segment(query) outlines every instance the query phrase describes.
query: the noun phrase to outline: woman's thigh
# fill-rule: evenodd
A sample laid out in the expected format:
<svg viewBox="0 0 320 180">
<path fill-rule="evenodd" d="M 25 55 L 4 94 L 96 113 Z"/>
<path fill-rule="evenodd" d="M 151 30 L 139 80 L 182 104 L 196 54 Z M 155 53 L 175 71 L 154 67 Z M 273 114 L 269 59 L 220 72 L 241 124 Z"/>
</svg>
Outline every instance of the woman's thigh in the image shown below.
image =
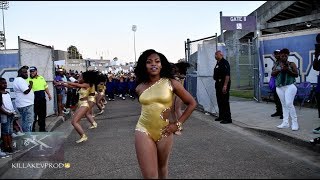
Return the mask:
<svg viewBox="0 0 320 180">
<path fill-rule="evenodd" d="M 163 138 L 158 142 L 157 143 L 158 162 L 159 167 L 163 167 L 167 165 L 168 163 L 169 157 L 172 149 L 173 143 L 173 134 L 172 134 L 167 137 Z"/>
<path fill-rule="evenodd" d="M 139 131 L 135 131 L 135 143 L 136 153 L 141 170 L 144 177 L 157 176 L 158 174 L 158 164 L 157 149 L 156 144 L 148 135 L 144 133 Z"/>
</svg>

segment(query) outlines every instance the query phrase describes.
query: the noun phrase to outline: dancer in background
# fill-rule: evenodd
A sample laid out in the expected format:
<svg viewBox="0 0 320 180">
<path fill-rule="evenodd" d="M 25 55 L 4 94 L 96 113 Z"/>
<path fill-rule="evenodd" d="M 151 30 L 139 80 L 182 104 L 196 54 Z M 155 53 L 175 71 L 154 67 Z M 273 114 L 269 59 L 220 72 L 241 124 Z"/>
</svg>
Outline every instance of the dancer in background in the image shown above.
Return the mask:
<svg viewBox="0 0 320 180">
<path fill-rule="evenodd" d="M 74 82 L 65 82 L 61 84 L 69 88 L 80 88 L 79 93 L 79 97 L 78 106 L 75 112 L 72 117 L 72 121 L 71 122 L 75 129 L 77 131 L 81 138 L 80 139 L 76 141 L 76 143 L 80 143 L 88 140 L 88 138 L 84 131 L 79 122 L 84 115 L 86 115 L 86 116 L 92 125 L 93 127 L 95 120 L 91 117 L 93 116 L 88 117 L 87 112 L 89 111 L 90 107 L 88 102 L 88 98 L 90 93 L 91 87 L 93 87 L 95 82 L 96 75 L 94 72 L 90 71 L 85 71 L 87 72 L 84 72 L 79 76 L 78 83 Z"/>
</svg>

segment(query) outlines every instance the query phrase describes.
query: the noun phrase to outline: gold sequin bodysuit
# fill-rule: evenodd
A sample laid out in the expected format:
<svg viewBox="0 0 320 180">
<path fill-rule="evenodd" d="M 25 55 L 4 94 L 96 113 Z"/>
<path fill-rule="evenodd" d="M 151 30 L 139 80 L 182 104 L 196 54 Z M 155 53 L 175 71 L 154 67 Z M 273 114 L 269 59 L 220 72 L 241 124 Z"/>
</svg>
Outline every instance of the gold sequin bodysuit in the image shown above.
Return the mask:
<svg viewBox="0 0 320 180">
<path fill-rule="evenodd" d="M 95 94 L 93 95 L 89 95 L 88 100 L 89 101 L 94 102 L 92 103 L 96 103 L 95 95 L 96 93 L 95 89 L 95 85 L 94 85 L 88 89 L 90 89 L 89 93 L 90 92 L 89 94 Z"/>
<path fill-rule="evenodd" d="M 90 88 L 80 88 L 79 92 L 79 96 L 78 107 L 85 106 L 85 107 L 89 107 L 88 100 L 84 98 L 88 98 L 89 94 L 89 92 Z M 84 100 L 81 100 L 82 99 Z"/>
<path fill-rule="evenodd" d="M 166 78 L 162 78 L 142 92 L 139 98 L 139 101 L 142 106 L 141 113 L 135 130 L 143 132 L 147 134 L 156 142 L 160 140 L 162 136 L 161 137 L 161 132 L 164 127 L 169 124 L 169 120 L 163 118 L 163 113 L 167 110 L 169 110 L 172 105 L 173 99 L 173 89 L 171 85 L 171 81 Z"/>
</svg>

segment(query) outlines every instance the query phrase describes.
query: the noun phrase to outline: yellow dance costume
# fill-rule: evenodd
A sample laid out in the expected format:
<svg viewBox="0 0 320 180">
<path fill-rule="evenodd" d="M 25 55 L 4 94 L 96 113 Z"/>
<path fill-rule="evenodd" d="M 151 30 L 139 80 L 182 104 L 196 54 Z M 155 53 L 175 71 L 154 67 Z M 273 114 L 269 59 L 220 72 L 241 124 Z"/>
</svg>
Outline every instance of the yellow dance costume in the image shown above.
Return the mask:
<svg viewBox="0 0 320 180">
<path fill-rule="evenodd" d="M 94 95 L 89 95 L 88 100 L 89 101 L 94 102 L 92 103 L 96 103 L 95 94 L 96 96 L 95 85 L 94 85 L 88 89 L 91 89 L 89 91 L 90 93 L 88 94 L 93 94 L 94 92 Z"/>
<path fill-rule="evenodd" d="M 88 101 L 87 99 L 83 100 L 80 99 L 88 98 L 90 91 L 89 92 L 90 88 L 80 88 L 79 92 L 79 96 L 78 107 L 85 106 L 85 107 L 89 107 Z"/>
<path fill-rule="evenodd" d="M 106 88 L 104 84 L 98 84 L 97 86 L 99 94 L 103 96 L 105 93 Z"/>
<path fill-rule="evenodd" d="M 166 78 L 162 78 L 154 84 L 142 92 L 139 98 L 139 101 L 142 106 L 141 113 L 135 130 L 143 132 L 150 136 L 155 142 L 159 141 L 162 137 L 161 133 L 163 128 L 169 124 L 169 120 L 163 118 L 163 113 L 171 108 L 173 100 L 173 89 L 171 85 L 171 81 Z"/>
</svg>

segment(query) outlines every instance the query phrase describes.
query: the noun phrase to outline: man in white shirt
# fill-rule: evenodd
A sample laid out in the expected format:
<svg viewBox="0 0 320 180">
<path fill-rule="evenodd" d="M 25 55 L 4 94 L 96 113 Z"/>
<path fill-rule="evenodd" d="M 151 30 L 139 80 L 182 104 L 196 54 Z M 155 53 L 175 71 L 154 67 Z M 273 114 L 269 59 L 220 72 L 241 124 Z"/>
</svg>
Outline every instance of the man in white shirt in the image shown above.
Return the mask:
<svg viewBox="0 0 320 180">
<path fill-rule="evenodd" d="M 32 132 L 32 127 L 34 119 L 34 93 L 32 90 L 32 83 L 31 81 L 29 85 L 26 80 L 28 77 L 28 66 L 22 66 L 18 71 L 18 77 L 14 79 L 13 84 L 13 88 L 16 94 L 15 104 L 21 116 L 22 120 L 22 130 L 25 132 Z"/>
</svg>

